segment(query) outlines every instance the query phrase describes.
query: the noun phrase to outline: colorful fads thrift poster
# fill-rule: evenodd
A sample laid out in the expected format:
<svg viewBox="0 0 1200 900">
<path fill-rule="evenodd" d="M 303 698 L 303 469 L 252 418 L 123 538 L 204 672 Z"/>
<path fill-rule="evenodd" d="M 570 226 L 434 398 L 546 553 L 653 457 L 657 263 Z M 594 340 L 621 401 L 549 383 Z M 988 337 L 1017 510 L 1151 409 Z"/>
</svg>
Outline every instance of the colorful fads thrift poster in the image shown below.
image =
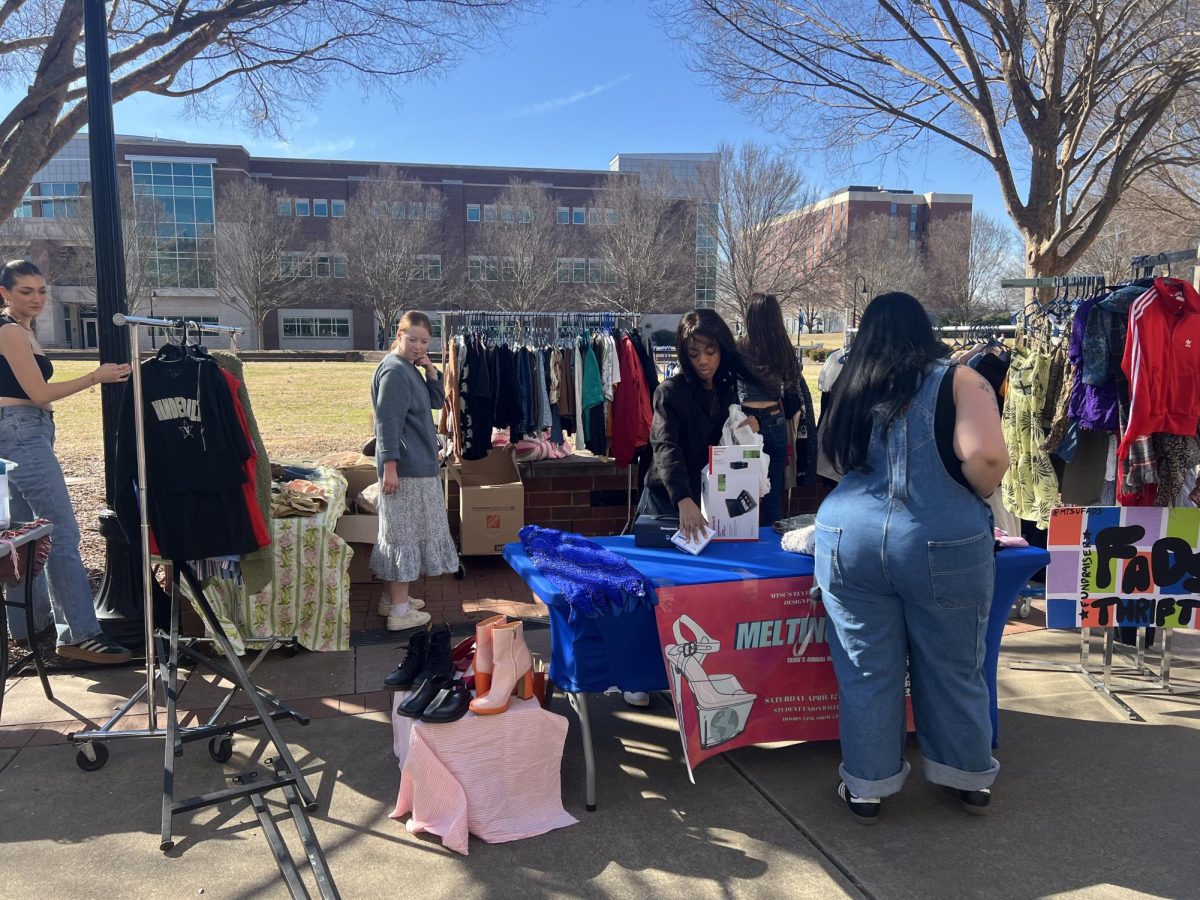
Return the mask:
<svg viewBox="0 0 1200 900">
<path fill-rule="evenodd" d="M 1200 607 L 1200 508 L 1098 507 L 1059 508 L 1052 513 L 1046 545 L 1051 557 L 1046 580 L 1047 626 L 1053 628 L 1105 627 L 1124 626 L 1197 627 Z"/>
</svg>

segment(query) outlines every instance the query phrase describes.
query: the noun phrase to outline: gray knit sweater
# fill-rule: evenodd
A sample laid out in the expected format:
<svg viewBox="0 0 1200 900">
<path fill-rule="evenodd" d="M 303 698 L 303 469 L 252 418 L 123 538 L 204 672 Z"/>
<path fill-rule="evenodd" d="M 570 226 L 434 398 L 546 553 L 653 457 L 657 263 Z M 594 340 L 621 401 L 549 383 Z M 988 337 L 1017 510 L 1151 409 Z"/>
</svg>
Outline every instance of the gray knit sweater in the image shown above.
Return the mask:
<svg viewBox="0 0 1200 900">
<path fill-rule="evenodd" d="M 389 460 L 397 460 L 397 472 L 400 477 L 435 477 L 438 473 L 437 440 L 430 409 L 440 409 L 444 404 L 444 386 L 440 374 L 427 380 L 415 365 L 391 352 L 379 364 L 372 381 L 372 403 L 375 417 L 376 461 L 378 475 L 382 479 L 384 463 Z"/>
</svg>

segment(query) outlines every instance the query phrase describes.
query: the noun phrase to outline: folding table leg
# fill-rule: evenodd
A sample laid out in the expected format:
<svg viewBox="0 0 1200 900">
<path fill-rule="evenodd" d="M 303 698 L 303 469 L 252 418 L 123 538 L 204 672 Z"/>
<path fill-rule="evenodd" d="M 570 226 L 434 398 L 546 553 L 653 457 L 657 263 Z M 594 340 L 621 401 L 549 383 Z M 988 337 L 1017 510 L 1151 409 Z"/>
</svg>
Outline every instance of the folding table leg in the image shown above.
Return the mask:
<svg viewBox="0 0 1200 900">
<path fill-rule="evenodd" d="M 566 692 L 569 702 L 576 712 L 580 723 L 585 765 L 585 809 L 590 812 L 596 810 L 595 771 L 594 755 L 588 708 L 588 695 L 583 693 Z"/>
</svg>

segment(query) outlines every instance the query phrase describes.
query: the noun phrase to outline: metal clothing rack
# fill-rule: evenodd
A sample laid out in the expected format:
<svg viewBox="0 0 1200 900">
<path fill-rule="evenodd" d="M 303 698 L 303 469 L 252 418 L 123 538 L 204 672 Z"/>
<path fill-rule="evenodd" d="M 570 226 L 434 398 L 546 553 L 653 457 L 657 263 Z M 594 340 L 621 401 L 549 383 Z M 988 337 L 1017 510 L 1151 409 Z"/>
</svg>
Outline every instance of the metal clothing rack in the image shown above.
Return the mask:
<svg viewBox="0 0 1200 900">
<path fill-rule="evenodd" d="M 139 327 L 130 328 L 137 470 L 146 644 L 145 683 L 100 727 L 67 735 L 79 749 L 75 762 L 86 772 L 101 769 L 108 759 L 107 742 L 120 739 L 158 739 L 164 741 L 160 851 L 173 848 L 172 823 L 174 815 L 247 797 L 258 816 L 284 879 L 293 897 L 310 896 L 261 796 L 277 788 L 283 793 L 322 898 L 340 897 L 305 811 L 317 808 L 315 797 L 275 722 L 289 718 L 307 726 L 309 719 L 254 683 L 230 643 L 189 562 L 173 560 L 169 631 L 156 630 L 154 624 L 145 449 L 145 429 L 139 347 Z M 178 801 L 174 799 L 174 763 L 186 743 L 207 739 L 209 755 L 220 764 L 232 758 L 232 734 L 262 726 L 277 754 L 266 762 L 274 767 L 274 777 L 259 779 L 256 769 L 232 775 L 233 787 Z M 178 721 L 178 670 L 182 658 L 207 669 L 234 685 L 204 725 L 184 727 Z M 200 638 L 180 639 L 181 582 L 187 582 L 223 660 L 216 660 L 197 650 Z M 118 315 L 113 316 L 114 325 L 183 329 L 188 332 L 240 334 L 244 329 L 182 320 Z M 114 726 L 143 698 L 147 707 L 149 728 L 114 731 Z M 218 721 L 239 691 L 248 698 L 256 714 L 223 724 Z M 165 707 L 165 728 L 158 727 L 158 692 Z"/>
<path fill-rule="evenodd" d="M 558 340 L 575 337 L 582 329 L 597 329 L 608 331 L 615 329 L 638 331 L 641 315 L 637 314 L 616 314 L 609 312 L 564 313 L 560 312 L 528 312 L 504 313 L 485 311 L 454 311 L 441 313 L 441 332 L 443 344 L 443 360 L 449 359 L 446 342 L 452 335 L 477 330 L 520 343 L 531 342 L 553 343 Z M 620 533 L 628 533 L 633 521 L 633 464 L 627 467 L 627 520 Z M 445 488 L 448 499 L 448 480 Z"/>
<path fill-rule="evenodd" d="M 1131 259 L 1131 272 L 1135 279 L 1152 276 L 1156 267 L 1166 265 L 1168 277 L 1171 273 L 1170 267 L 1174 263 L 1191 262 L 1196 263 L 1198 256 L 1198 249 L 1191 249 L 1136 256 Z"/>
</svg>

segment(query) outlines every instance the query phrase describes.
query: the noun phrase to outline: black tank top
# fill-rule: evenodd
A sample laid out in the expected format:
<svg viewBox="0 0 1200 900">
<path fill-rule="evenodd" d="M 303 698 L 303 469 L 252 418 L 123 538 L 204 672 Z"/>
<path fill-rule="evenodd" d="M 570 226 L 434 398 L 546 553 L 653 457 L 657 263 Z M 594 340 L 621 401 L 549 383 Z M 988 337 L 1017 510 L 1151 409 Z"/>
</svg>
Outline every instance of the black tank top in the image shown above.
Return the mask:
<svg viewBox="0 0 1200 900">
<path fill-rule="evenodd" d="M 7 359 L 0 354 L 0 397 L 29 400 L 30 399 L 16 378 Z M 43 354 L 34 354 L 35 361 L 44 380 L 49 382 L 53 374 L 53 366 L 49 359 Z M 16 324 L 12 318 L 6 315 L 0 314 L 0 327 L 9 324 Z"/>
<path fill-rule="evenodd" d="M 953 384 L 955 368 L 951 367 L 946 372 L 939 387 L 935 413 L 935 438 L 939 455 L 947 472 L 951 478 L 969 490 L 974 490 L 963 474 L 962 463 L 958 458 L 953 448 L 953 436 L 956 419 L 956 410 L 953 394 Z"/>
</svg>

